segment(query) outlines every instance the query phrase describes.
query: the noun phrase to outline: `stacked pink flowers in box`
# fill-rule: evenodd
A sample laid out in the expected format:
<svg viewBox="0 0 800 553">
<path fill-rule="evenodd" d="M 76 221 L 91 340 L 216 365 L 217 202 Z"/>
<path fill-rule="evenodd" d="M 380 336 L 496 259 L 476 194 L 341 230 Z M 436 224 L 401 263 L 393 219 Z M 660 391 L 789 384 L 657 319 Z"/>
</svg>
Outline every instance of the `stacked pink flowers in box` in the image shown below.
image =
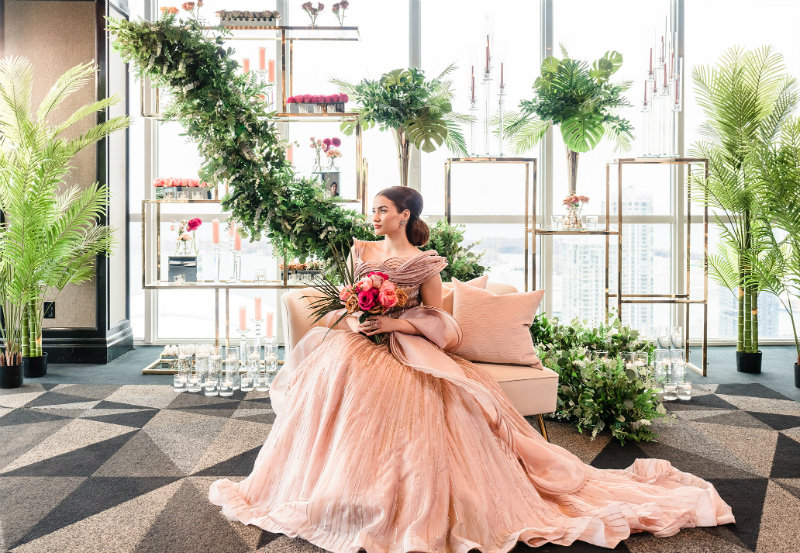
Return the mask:
<svg viewBox="0 0 800 553">
<path fill-rule="evenodd" d="M 286 101 L 288 105 L 288 108 L 291 113 L 344 113 L 345 109 L 345 103 L 349 101 L 349 97 L 345 94 L 316 95 L 306 94 L 302 94 L 288 97 Z"/>
<path fill-rule="evenodd" d="M 156 199 L 191 199 L 210 199 L 211 195 L 210 184 L 199 179 L 161 177 L 153 180 L 152 184 L 156 191 Z"/>
</svg>

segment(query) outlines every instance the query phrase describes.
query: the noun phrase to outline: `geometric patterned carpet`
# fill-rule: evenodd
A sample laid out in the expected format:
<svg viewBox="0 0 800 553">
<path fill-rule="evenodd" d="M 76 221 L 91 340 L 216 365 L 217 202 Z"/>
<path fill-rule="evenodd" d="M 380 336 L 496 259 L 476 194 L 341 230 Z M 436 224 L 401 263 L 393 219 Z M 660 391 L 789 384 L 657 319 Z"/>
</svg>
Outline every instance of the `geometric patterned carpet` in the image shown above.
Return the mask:
<svg viewBox="0 0 800 553">
<path fill-rule="evenodd" d="M 275 418 L 267 393 L 253 392 L 223 398 L 175 392 L 167 385 L 136 385 L 30 384 L 16 390 L 0 390 L 0 547 L 5 551 L 40 553 L 55 552 L 316 552 L 321 550 L 305 542 L 228 521 L 207 500 L 208 484 L 222 476 L 238 480 L 248 474 Z M 592 442 L 564 423 L 548 422 L 551 438 L 597 468 L 625 468 L 637 457 L 659 457 L 714 483 L 723 498 L 731 504 L 738 524 L 718 528 L 686 530 L 671 538 L 657 539 L 645 534 L 633 536 L 615 550 L 635 553 L 750 552 L 777 553 L 800 552 L 800 405 L 759 384 L 696 385 L 692 401 L 668 404 L 673 419 L 656 423 L 660 442 L 620 446 L 604 434 Z M 537 551 L 607 551 L 582 543 L 569 548 L 546 546 Z M 529 547 L 518 545 L 515 551 L 527 551 Z"/>
</svg>

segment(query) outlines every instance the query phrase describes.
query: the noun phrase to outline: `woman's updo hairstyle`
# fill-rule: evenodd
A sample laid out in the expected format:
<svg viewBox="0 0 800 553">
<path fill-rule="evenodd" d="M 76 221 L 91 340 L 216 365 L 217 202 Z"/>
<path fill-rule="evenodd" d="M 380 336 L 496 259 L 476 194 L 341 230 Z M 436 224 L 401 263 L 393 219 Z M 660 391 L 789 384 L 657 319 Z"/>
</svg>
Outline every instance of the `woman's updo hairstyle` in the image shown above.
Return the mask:
<svg viewBox="0 0 800 553">
<path fill-rule="evenodd" d="M 404 186 L 392 186 L 381 191 L 375 196 L 382 196 L 389 199 L 396 207 L 399 213 L 407 209 L 410 211 L 410 216 L 405 226 L 407 238 L 411 244 L 418 247 L 424 245 L 428 242 L 430 234 L 428 226 L 420 217 L 423 207 L 423 199 L 420 193 L 412 188 Z"/>
</svg>

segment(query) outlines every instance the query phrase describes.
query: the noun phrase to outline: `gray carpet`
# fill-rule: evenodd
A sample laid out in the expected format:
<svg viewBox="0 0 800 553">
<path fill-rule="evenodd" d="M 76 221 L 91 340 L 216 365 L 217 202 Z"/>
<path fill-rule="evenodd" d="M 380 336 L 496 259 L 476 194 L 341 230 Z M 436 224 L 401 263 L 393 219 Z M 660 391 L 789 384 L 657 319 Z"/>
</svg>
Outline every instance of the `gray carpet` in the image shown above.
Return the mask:
<svg viewBox="0 0 800 553">
<path fill-rule="evenodd" d="M 221 476 L 238 480 L 247 475 L 274 419 L 267 393 L 252 392 L 228 398 L 209 398 L 195 394 L 176 394 L 167 385 L 37 384 L 0 392 L 0 543 L 13 552 L 126 552 L 211 551 L 218 552 L 277 551 L 310 552 L 318 549 L 304 542 L 227 521 L 207 499 L 208 484 Z M 660 442 L 620 447 L 605 434 L 592 442 L 565 424 L 549 423 L 551 438 L 596 467 L 613 468 L 627 467 L 635 457 L 660 457 L 713 482 L 733 508 L 738 524 L 717 528 L 687 530 L 674 537 L 659 540 L 648 535 L 635 535 L 615 550 L 632 552 L 795 552 L 800 541 L 800 405 L 759 384 L 706 385 L 693 401 L 670 404 L 673 420 L 659 422 Z M 602 551 L 579 543 L 569 548 L 546 546 L 538 551 Z"/>
</svg>

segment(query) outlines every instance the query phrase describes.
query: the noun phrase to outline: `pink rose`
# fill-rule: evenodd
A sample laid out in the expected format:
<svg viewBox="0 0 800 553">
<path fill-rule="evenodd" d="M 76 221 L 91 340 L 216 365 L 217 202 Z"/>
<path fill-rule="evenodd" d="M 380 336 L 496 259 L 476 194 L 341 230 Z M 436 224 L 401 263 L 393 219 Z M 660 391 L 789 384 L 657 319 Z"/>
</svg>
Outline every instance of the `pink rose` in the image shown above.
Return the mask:
<svg viewBox="0 0 800 553">
<path fill-rule="evenodd" d="M 339 297 L 342 302 L 346 302 L 351 295 L 352 295 L 352 290 L 349 288 L 343 288 L 340 292 Z"/>
<path fill-rule="evenodd" d="M 295 97 L 293 96 L 291 96 L 287 98 L 286 102 L 289 103 L 295 103 Z"/>
<path fill-rule="evenodd" d="M 384 281 L 383 277 L 379 274 L 375 273 L 372 273 L 369 278 L 371 279 L 372 285 L 375 288 L 380 288 Z"/>
<path fill-rule="evenodd" d="M 187 229 L 190 233 L 194 231 L 201 226 L 202 222 L 203 221 L 199 218 L 193 218 L 188 221 L 187 225 Z"/>
<path fill-rule="evenodd" d="M 388 309 L 395 306 L 398 300 L 395 288 L 393 284 L 389 287 L 382 287 L 379 292 L 378 300 L 383 307 Z M 387 284 L 392 284 L 390 283 L 384 283 Z"/>
<path fill-rule="evenodd" d="M 369 291 L 363 291 L 358 293 L 358 298 L 359 308 L 363 311 L 368 311 L 375 306 L 375 296 Z"/>
<path fill-rule="evenodd" d="M 311 101 L 311 96 L 307 94 L 306 94 L 302 96 L 302 103 L 310 103 Z"/>
<path fill-rule="evenodd" d="M 334 137 L 333 139 L 332 137 L 332 142 L 333 146 L 337 147 L 341 146 L 341 139 L 337 138 L 339 137 Z"/>
<path fill-rule="evenodd" d="M 371 279 L 364 279 L 358 283 L 357 286 L 358 287 L 364 292 L 369 291 L 372 287 L 372 283 Z"/>
</svg>

